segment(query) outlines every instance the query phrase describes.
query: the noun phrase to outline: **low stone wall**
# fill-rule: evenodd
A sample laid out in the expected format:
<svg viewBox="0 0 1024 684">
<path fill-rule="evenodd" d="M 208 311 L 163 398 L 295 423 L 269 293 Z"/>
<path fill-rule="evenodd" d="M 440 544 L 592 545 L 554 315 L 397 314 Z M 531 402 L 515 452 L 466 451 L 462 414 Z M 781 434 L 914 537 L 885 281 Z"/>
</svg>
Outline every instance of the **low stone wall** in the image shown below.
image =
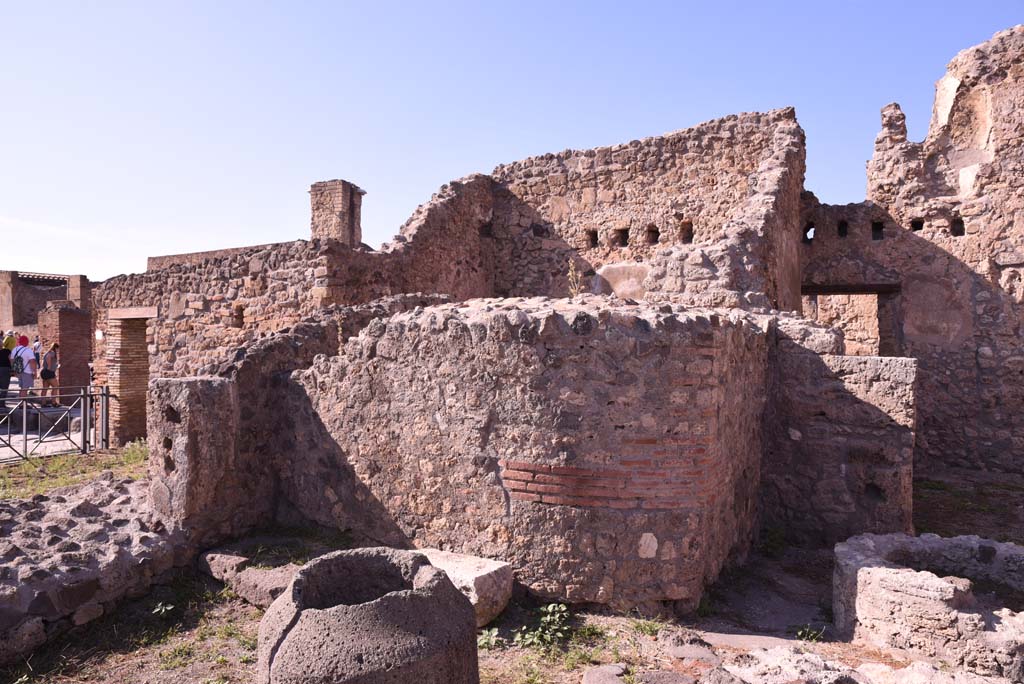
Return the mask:
<svg viewBox="0 0 1024 684">
<path fill-rule="evenodd" d="M 918 537 L 895 535 L 862 535 L 836 545 L 833 606 L 836 626 L 843 636 L 861 639 L 875 646 L 903 649 L 948 662 L 981 675 L 1005 677 L 1012 682 L 1024 681 L 1024 611 L 1024 585 L 1024 547 L 970 536 L 943 538 L 929 534 Z"/>
<path fill-rule="evenodd" d="M 92 482 L 36 496 L 29 500 L 0 500 L 0 664 L 13 661 L 72 626 L 85 624 L 109 611 L 120 598 L 144 594 L 152 583 L 177 563 L 184 562 L 182 538 L 171 533 L 149 508 L 145 483 L 115 479 L 109 474 Z"/>
<path fill-rule="evenodd" d="M 206 548 L 271 521 L 288 502 L 278 497 L 278 461 L 296 448 L 298 435 L 293 418 L 283 410 L 284 390 L 291 372 L 309 367 L 318 355 L 335 355 L 346 337 L 353 336 L 375 319 L 446 300 L 443 296 L 415 294 L 385 298 L 363 306 L 329 308 L 318 322 L 306 322 L 265 337 L 247 346 L 233 350 L 231 356 L 206 367 L 209 376 L 182 378 L 160 378 L 150 381 L 148 408 L 149 471 L 154 508 L 170 528 L 182 530 L 193 550 Z"/>
<path fill-rule="evenodd" d="M 505 560 L 516 567 L 519 579 L 539 595 L 628 606 L 663 599 L 691 609 L 727 559 L 743 557 L 765 506 L 768 525 L 783 525 L 795 540 L 832 541 L 852 532 L 909 530 L 914 373 L 912 360 L 839 356 L 841 335 L 792 315 L 764 315 L 623 303 L 609 298 L 479 300 L 430 306 L 430 296 L 412 296 L 331 310 L 329 314 L 241 349 L 214 371 L 219 377 L 154 381 L 149 425 L 154 497 L 169 526 L 190 530 L 193 539 L 212 544 L 273 519 L 347 529 L 363 544 L 438 548 Z"/>
<path fill-rule="evenodd" d="M 772 356 L 775 387 L 769 422 L 771 437 L 764 463 L 763 488 L 766 527 L 783 533 L 792 541 L 830 544 L 860 532 L 912 532 L 912 491 L 916 393 L 916 361 L 907 358 L 838 356 L 802 346 L 783 337 Z"/>
<path fill-rule="evenodd" d="M 745 552 L 755 525 L 766 364 L 766 334 L 754 325 L 713 312 L 662 313 L 648 307 L 618 305 L 598 298 L 591 300 L 483 300 L 432 308 L 373 322 L 335 358 L 318 357 L 312 368 L 299 374 L 288 403 L 280 408 L 292 421 L 297 447 L 280 455 L 281 493 L 307 518 L 329 526 L 351 528 L 389 544 L 438 547 L 505 560 L 517 567 L 519 579 L 539 594 L 576 601 L 597 601 L 626 606 L 648 601 L 673 600 L 694 608 L 705 582 L 713 579 L 730 554 Z"/>
</svg>

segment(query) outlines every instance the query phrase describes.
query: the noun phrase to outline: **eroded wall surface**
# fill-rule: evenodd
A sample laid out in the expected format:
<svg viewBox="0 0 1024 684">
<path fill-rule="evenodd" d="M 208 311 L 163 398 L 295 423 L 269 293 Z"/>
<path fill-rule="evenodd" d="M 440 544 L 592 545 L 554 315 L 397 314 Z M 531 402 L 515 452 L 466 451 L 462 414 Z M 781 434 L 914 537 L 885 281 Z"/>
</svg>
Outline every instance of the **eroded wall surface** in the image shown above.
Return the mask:
<svg viewBox="0 0 1024 684">
<path fill-rule="evenodd" d="M 804 172 L 804 139 L 792 108 L 726 117 L 663 136 L 613 146 L 580 151 L 573 150 L 531 158 L 496 168 L 492 176 L 532 211 L 495 216 L 495 236 L 500 242 L 531 231 L 546 239 L 540 246 L 527 240 L 524 245 L 535 249 L 518 249 L 514 242 L 502 251 L 509 256 L 496 264 L 496 293 L 565 295 L 566 247 L 576 252 L 584 268 L 598 271 L 594 291 L 612 291 L 638 298 L 651 291 L 650 297 L 703 305 L 771 306 L 799 310 L 798 233 L 795 227 Z M 539 274 L 543 288 L 534 282 Z"/>
<path fill-rule="evenodd" d="M 714 314 L 658 314 L 649 309 L 531 300 L 510 304 L 495 300 L 478 300 L 401 315 L 371 324 L 335 358 L 319 358 L 301 375 L 286 409 L 296 422 L 297 448 L 283 457 L 282 493 L 308 518 L 335 527 L 366 519 L 337 504 L 351 468 L 365 503 L 380 511 L 369 537 L 503 558 L 518 567 L 520 579 L 543 596 L 624 604 L 674 599 L 696 606 L 704 581 L 714 577 L 731 551 L 742 552 L 751 538 L 756 517 L 766 347 L 764 330 Z"/>
<path fill-rule="evenodd" d="M 912 356 L 920 361 L 918 460 L 922 471 L 941 465 L 1024 473 L 1024 339 L 1021 335 L 1024 288 L 1024 206 L 1020 190 L 1024 181 L 1024 63 L 1024 26 L 997 34 L 991 41 L 958 54 L 939 83 L 928 137 L 921 143 L 907 141 L 904 115 L 895 104 L 882 110 L 882 126 L 868 170 L 868 202 L 843 206 L 820 205 L 813 197 L 806 197 L 803 224 L 815 224 L 815 237 L 804 246 L 804 286 L 856 287 L 861 291 L 888 291 L 893 308 L 879 325 L 893 325 L 898 348 L 886 353 Z"/>
<path fill-rule="evenodd" d="M 764 527 L 791 542 L 833 544 L 859 532 L 912 532 L 912 488 L 915 435 L 916 360 L 904 358 L 844 356 L 827 353 L 820 346 L 795 343 L 782 335 L 773 350 L 773 399 L 766 422 L 769 427 L 763 474 Z"/>
</svg>

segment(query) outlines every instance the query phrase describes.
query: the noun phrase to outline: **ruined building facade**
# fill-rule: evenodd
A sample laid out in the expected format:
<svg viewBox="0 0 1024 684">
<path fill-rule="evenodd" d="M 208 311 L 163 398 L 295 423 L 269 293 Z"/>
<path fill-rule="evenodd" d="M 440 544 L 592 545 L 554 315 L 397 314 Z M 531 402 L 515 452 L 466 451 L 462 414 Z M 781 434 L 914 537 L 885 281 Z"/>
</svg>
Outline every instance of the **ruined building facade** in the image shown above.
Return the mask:
<svg viewBox="0 0 1024 684">
<path fill-rule="evenodd" d="M 909 143 L 899 107 L 887 105 L 868 171 L 868 200 L 856 205 L 825 206 L 804 189 L 805 138 L 792 109 L 730 116 L 678 132 L 609 147 L 537 156 L 451 182 L 415 212 L 393 241 L 376 251 L 362 245 L 359 218 L 364 192 L 346 180 L 317 183 L 311 189 L 312 240 L 151 259 L 146 273 L 115 278 L 93 287 L 90 306 L 96 379 L 111 386 L 116 440 L 149 434 L 152 499 L 157 514 L 198 549 L 275 519 L 348 529 L 361 538 L 396 546 L 430 546 L 500 558 L 515 565 L 518 579 L 540 595 L 625 606 L 667 601 L 691 610 L 723 566 L 743 557 L 760 528 L 781 528 L 794 541 L 833 542 L 859 532 L 910 531 L 913 471 L 946 466 L 1024 473 L 1024 350 L 1020 333 L 1024 264 L 1022 27 L 959 54 L 938 86 L 933 122 L 924 143 Z"/>
</svg>

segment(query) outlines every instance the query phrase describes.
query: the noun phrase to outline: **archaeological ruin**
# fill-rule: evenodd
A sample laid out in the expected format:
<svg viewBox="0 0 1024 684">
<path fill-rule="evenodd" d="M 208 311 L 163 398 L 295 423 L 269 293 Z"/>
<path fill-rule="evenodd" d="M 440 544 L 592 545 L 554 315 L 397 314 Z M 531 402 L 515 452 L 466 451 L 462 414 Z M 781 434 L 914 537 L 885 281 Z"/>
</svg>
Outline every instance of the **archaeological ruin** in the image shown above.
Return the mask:
<svg viewBox="0 0 1024 684">
<path fill-rule="evenodd" d="M 914 480 L 940 468 L 1024 478 L 1024 26 L 957 54 L 938 83 L 927 138 L 912 143 L 899 105 L 883 106 L 863 203 L 824 205 L 804 186 L 805 140 L 794 109 L 732 115 L 658 137 L 529 158 L 449 182 L 415 212 L 392 241 L 377 251 L 363 244 L 359 217 L 366 192 L 345 179 L 311 185 L 311 240 L 151 258 L 146 272 L 90 283 L 86 277 L 0 272 L 0 327 L 31 330 L 76 352 L 64 382 L 109 387 L 110 435 L 116 445 L 145 436 L 149 449 L 148 482 L 97 481 L 85 492 L 0 503 L 0 661 L 21 657 L 72 625 L 86 624 L 202 554 L 272 524 L 343 529 L 362 545 L 499 560 L 532 597 L 621 611 L 692 613 L 723 571 L 741 566 L 759 537 L 781 529 L 790 545 L 838 546 L 835 610 L 837 630 L 880 647 L 917 648 L 931 658 L 954 642 L 966 568 L 997 558 L 998 581 L 1024 591 L 1024 549 L 973 539 L 961 565 L 912 561 Z M 275 622 L 260 646 L 261 681 L 301 681 L 269 673 L 272 661 L 301 670 L 309 649 L 297 639 L 306 606 L 317 606 L 315 571 L 343 561 L 327 558 L 261 592 Z M 982 675 L 1024 678 L 1023 615 L 1004 607 L 995 647 L 979 621 L 971 622 L 978 645 L 954 651 L 959 665 Z M 357 613 L 380 594 L 410 601 L 426 586 L 447 602 L 462 596 L 419 555 L 394 552 L 389 579 L 358 601 L 331 595 L 331 610 Z M 429 627 L 452 630 L 425 656 L 452 667 L 448 681 L 477 681 L 469 603 L 457 602 L 461 622 Z M 952 633 L 907 635 L 900 621 L 932 590 Z M 867 557 L 864 544 L 895 532 L 905 545 Z M 927 568 L 957 577 L 918 576 L 910 589 L 893 588 L 891 574 L 911 575 Z M 233 579 L 244 565 L 209 572 Z M 331 632 L 310 617 L 317 635 Z"/>
</svg>

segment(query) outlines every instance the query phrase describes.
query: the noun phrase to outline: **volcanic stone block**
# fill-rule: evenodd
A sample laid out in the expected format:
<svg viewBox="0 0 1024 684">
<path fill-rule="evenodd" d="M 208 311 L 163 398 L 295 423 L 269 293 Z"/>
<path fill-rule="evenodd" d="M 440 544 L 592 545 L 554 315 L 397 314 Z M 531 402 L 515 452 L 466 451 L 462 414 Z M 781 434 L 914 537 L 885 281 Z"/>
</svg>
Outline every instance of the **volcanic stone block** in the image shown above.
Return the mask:
<svg viewBox="0 0 1024 684">
<path fill-rule="evenodd" d="M 185 530 L 194 544 L 199 547 L 211 545 L 244 531 L 260 519 L 271 501 L 258 488 L 268 486 L 238 454 L 236 439 L 239 432 L 239 404 L 237 384 L 221 378 L 200 377 L 184 379 L 157 379 L 150 383 L 148 417 L 150 493 L 154 510 L 169 527 Z"/>
<path fill-rule="evenodd" d="M 395 684 L 406 681 L 421 684 L 475 684 L 479 682 L 474 609 L 443 572 L 432 566 L 423 554 L 384 548 L 370 548 L 330 553 L 313 560 L 297 573 L 287 590 L 272 605 L 260 623 L 257 683 L 266 684 L 316 682 L 320 684 Z"/>
</svg>

